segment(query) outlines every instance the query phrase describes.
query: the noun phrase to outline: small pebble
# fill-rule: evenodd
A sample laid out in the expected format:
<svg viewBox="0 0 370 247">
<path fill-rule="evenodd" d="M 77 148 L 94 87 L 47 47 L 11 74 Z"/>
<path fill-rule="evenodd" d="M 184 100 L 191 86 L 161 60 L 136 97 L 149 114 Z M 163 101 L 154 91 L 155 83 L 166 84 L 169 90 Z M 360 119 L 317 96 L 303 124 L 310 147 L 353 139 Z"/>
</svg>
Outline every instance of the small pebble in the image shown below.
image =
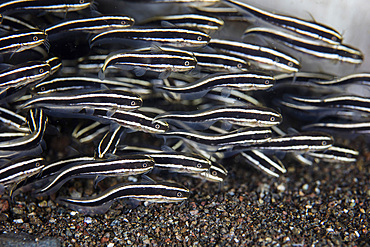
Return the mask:
<svg viewBox="0 0 370 247">
<path fill-rule="evenodd" d="M 286 189 L 285 185 L 284 184 L 280 184 L 277 186 L 277 190 L 280 192 L 284 192 Z"/>
<path fill-rule="evenodd" d="M 13 222 L 16 223 L 20 224 L 24 222 L 23 219 L 14 219 Z"/>
<path fill-rule="evenodd" d="M 192 216 L 197 215 L 199 211 L 197 210 L 193 210 L 191 211 L 190 212 L 190 213 Z"/>
<path fill-rule="evenodd" d="M 5 199 L 0 199 L 0 212 L 5 212 L 9 210 L 9 201 Z"/>
<path fill-rule="evenodd" d="M 70 229 L 67 229 L 65 233 L 67 236 L 71 237 L 72 235 L 72 231 L 71 233 Z"/>
<path fill-rule="evenodd" d="M 89 224 L 93 223 L 92 222 L 92 218 L 90 217 L 85 217 L 84 222 L 84 223 Z"/>
<path fill-rule="evenodd" d="M 70 193 L 72 198 L 81 198 L 82 194 L 82 193 L 76 190 L 74 190 Z"/>
<path fill-rule="evenodd" d="M 23 214 L 24 212 L 25 211 L 21 208 L 16 207 L 12 209 L 13 213 L 19 215 Z"/>
<path fill-rule="evenodd" d="M 38 202 L 38 206 L 43 208 L 48 206 L 48 204 L 46 200 L 43 201 L 39 203 Z"/>
</svg>

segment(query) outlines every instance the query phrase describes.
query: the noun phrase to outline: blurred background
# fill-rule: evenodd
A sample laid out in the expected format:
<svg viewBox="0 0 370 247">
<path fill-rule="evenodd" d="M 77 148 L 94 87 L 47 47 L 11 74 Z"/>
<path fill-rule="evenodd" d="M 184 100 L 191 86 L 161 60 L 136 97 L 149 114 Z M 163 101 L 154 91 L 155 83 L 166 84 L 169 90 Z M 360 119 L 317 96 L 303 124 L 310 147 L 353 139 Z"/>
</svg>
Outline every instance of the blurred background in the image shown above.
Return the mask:
<svg viewBox="0 0 370 247">
<path fill-rule="evenodd" d="M 364 61 L 362 65 L 354 69 L 359 72 L 370 72 L 370 2 L 367 0 L 294 0 L 280 0 L 276 1 L 272 0 L 248 0 L 247 3 L 259 8 L 269 11 L 301 18 L 307 20 L 315 20 L 315 21 L 332 27 L 341 33 L 344 36 L 343 43 L 348 44 L 361 50 L 364 55 Z"/>
<path fill-rule="evenodd" d="M 263 10 L 299 18 L 310 21 L 315 21 L 335 29 L 344 36 L 343 43 L 358 49 L 362 51 L 364 55 L 364 62 L 360 65 L 354 66 L 347 64 L 334 63 L 331 61 L 323 61 L 323 59 L 315 59 L 311 56 L 306 57 L 289 48 L 285 51 L 284 46 L 277 45 L 277 48 L 292 55 L 302 62 L 304 71 L 312 71 L 341 76 L 357 72 L 370 72 L 370 12 L 370 1 L 365 0 L 279 0 L 248 0 L 244 2 Z M 147 7 L 143 12 L 143 1 L 127 1 L 101 0 L 97 2 L 99 10 L 106 14 L 126 14 L 135 18 L 136 24 L 145 19 L 154 15 L 166 15 L 190 12 L 186 4 L 154 4 L 144 3 Z M 253 17 L 248 20 L 252 23 L 244 23 L 236 22 L 224 27 L 219 33 L 210 36 L 217 38 L 229 39 L 231 34 L 235 37 L 235 32 L 240 32 L 240 38 L 245 29 L 251 26 L 260 26 L 259 20 Z M 269 40 L 261 43 L 261 39 L 254 42 L 274 48 L 275 44 Z M 246 41 L 251 43 L 251 40 Z"/>
</svg>

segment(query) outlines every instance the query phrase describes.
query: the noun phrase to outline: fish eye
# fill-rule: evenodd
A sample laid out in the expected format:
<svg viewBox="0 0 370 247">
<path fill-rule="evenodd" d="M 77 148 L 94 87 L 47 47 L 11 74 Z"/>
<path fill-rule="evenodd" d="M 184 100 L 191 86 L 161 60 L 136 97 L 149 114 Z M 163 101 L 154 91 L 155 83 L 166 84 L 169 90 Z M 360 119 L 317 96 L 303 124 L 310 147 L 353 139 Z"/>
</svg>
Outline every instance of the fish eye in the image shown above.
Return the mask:
<svg viewBox="0 0 370 247">
<path fill-rule="evenodd" d="M 271 117 L 270 120 L 271 121 L 275 121 L 275 117 Z"/>
<path fill-rule="evenodd" d="M 40 165 L 40 163 L 38 162 L 34 165 L 37 167 L 41 166 Z"/>
<path fill-rule="evenodd" d="M 143 163 L 143 167 L 146 168 L 147 167 L 147 163 Z"/>
<path fill-rule="evenodd" d="M 337 37 L 333 36 L 332 36 L 331 40 L 333 41 L 337 41 Z"/>
<path fill-rule="evenodd" d="M 210 173 L 214 176 L 218 175 L 217 174 L 217 171 L 213 171 Z"/>
<path fill-rule="evenodd" d="M 277 56 L 275 59 L 276 62 L 280 62 L 280 60 Z"/>
<path fill-rule="evenodd" d="M 270 137 L 269 136 L 268 134 L 264 134 L 266 135 L 264 136 L 266 139 Z"/>
<path fill-rule="evenodd" d="M 155 126 L 154 126 L 156 129 L 160 129 L 160 124 L 155 124 Z"/>
<path fill-rule="evenodd" d="M 269 80 L 265 80 L 265 84 L 268 85 L 269 85 Z"/>
<path fill-rule="evenodd" d="M 136 104 L 136 102 L 135 101 L 131 101 L 131 106 L 135 106 Z"/>
<path fill-rule="evenodd" d="M 181 192 L 177 192 L 177 197 L 182 197 L 182 193 Z"/>
<path fill-rule="evenodd" d="M 38 37 L 37 36 L 33 36 L 33 40 L 36 41 L 38 41 Z"/>
<path fill-rule="evenodd" d="M 293 62 L 288 62 L 288 66 L 293 67 Z"/>
<path fill-rule="evenodd" d="M 79 0 L 79 3 L 82 4 L 86 1 L 83 0 Z"/>
<path fill-rule="evenodd" d="M 327 142 L 326 141 L 322 141 L 322 145 L 327 145 Z"/>
<path fill-rule="evenodd" d="M 241 69 L 243 66 L 241 63 L 238 63 L 237 66 L 237 68 Z"/>
<path fill-rule="evenodd" d="M 121 21 L 122 26 L 123 25 L 126 25 L 126 21 Z"/>
<path fill-rule="evenodd" d="M 201 35 L 200 37 L 199 35 L 197 38 L 198 41 L 201 41 L 202 39 Z"/>
<path fill-rule="evenodd" d="M 43 73 L 44 71 L 44 69 L 40 68 L 39 71 L 39 73 Z"/>
<path fill-rule="evenodd" d="M 184 65 L 187 66 L 191 65 L 190 64 L 190 62 L 189 61 L 185 61 Z"/>
<path fill-rule="evenodd" d="M 199 163 L 197 163 L 196 167 L 199 168 L 201 168 L 203 166 Z"/>
<path fill-rule="evenodd" d="M 45 87 L 41 87 L 40 89 L 41 91 L 45 91 Z"/>
</svg>

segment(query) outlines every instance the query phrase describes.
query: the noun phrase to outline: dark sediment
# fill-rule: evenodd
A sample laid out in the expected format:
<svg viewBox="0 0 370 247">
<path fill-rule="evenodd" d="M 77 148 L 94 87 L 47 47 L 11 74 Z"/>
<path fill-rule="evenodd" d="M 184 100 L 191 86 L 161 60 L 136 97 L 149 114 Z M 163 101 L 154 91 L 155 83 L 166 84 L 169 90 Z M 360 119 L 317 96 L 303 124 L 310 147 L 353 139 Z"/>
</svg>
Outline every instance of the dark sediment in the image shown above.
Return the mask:
<svg viewBox="0 0 370 247">
<path fill-rule="evenodd" d="M 64 246 L 92 246 L 114 244 L 114 246 L 127 245 L 170 245 L 175 246 L 206 245 L 285 245 L 289 246 L 334 245 L 362 246 L 368 244 L 369 237 L 370 191 L 370 179 L 369 152 L 364 154 L 356 164 L 321 164 L 310 167 L 298 165 L 293 163 L 287 164 L 288 173 L 279 178 L 270 178 L 241 164 L 234 164 L 228 167 L 231 172 L 219 192 L 217 183 L 205 183 L 198 187 L 200 180 L 179 177 L 180 182 L 186 183 L 193 193 L 189 200 L 182 205 L 170 204 L 152 204 L 148 206 L 141 205 L 133 210 L 122 202 L 116 202 L 106 214 L 95 216 L 85 216 L 53 203 L 54 197 L 32 198 L 26 195 L 17 196 L 14 204 L 9 207 L 5 199 L 1 199 L 0 229 L 1 237 L 9 237 L 3 233 L 26 233 L 36 237 L 40 240 L 48 236 L 60 240 Z M 70 194 L 91 194 L 92 191 L 78 189 L 85 180 L 77 180 L 66 185 Z"/>
</svg>

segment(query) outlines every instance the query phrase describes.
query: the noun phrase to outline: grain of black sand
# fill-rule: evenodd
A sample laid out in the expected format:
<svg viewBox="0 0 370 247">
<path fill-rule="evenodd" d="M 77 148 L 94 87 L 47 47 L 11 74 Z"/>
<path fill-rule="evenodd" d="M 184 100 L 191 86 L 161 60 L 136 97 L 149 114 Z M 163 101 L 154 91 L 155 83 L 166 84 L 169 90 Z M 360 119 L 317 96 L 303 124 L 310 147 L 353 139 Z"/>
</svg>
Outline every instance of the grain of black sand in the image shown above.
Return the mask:
<svg viewBox="0 0 370 247">
<path fill-rule="evenodd" d="M 166 204 L 154 204 L 147 206 L 141 205 L 134 209 L 130 209 L 122 202 L 115 203 L 106 214 L 97 216 L 85 216 L 53 203 L 54 196 L 34 199 L 26 195 L 19 195 L 9 209 L 6 199 L 1 199 L 0 230 L 0 246 L 7 246 L 110 246 L 140 246 L 144 245 L 157 246 L 163 245 L 178 246 L 241 246 L 250 245 L 269 246 L 273 245 L 294 246 L 362 246 L 367 245 L 370 238 L 369 230 L 370 198 L 370 179 L 369 153 L 365 146 L 362 151 L 362 155 L 356 164 L 321 164 L 310 167 L 298 165 L 294 163 L 287 164 L 288 171 L 286 175 L 279 178 L 271 178 L 241 164 L 229 165 L 230 174 L 219 192 L 217 184 L 206 183 L 199 186 L 199 180 L 179 177 L 178 182 L 183 181 L 194 193 L 184 205 Z M 87 195 L 92 193 L 91 186 L 80 180 L 68 184 L 70 190 L 64 189 L 60 193 Z"/>
</svg>

